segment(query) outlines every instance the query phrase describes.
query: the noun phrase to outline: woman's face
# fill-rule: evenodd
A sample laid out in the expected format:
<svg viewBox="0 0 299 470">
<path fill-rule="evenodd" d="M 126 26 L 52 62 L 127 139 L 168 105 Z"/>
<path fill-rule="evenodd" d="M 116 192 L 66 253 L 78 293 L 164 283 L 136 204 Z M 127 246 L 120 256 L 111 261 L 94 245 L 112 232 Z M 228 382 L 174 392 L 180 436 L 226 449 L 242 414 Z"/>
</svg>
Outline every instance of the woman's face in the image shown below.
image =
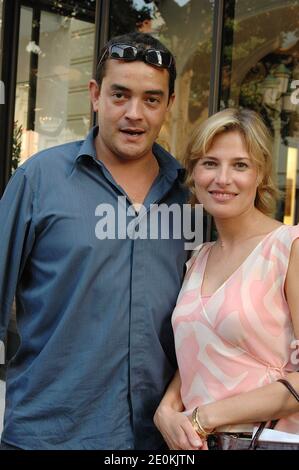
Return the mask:
<svg viewBox="0 0 299 470">
<path fill-rule="evenodd" d="M 211 146 L 205 155 L 199 159 L 194 168 L 193 173 L 196 195 L 198 200 L 210 214 L 217 218 L 228 218 L 238 216 L 253 208 L 258 184 L 258 172 L 255 164 L 247 152 L 242 135 L 237 131 L 227 131 L 216 136 L 213 140 Z"/>
</svg>

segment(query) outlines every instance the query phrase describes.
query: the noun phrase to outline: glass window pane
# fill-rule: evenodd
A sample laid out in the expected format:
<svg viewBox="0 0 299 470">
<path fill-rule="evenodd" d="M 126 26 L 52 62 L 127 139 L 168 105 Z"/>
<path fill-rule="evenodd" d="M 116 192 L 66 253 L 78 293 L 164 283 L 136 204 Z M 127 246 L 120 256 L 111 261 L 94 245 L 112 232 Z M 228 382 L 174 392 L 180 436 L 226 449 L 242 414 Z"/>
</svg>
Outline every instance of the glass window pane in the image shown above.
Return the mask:
<svg viewBox="0 0 299 470">
<path fill-rule="evenodd" d="M 92 74 L 95 27 L 93 23 L 76 18 L 72 14 L 68 16 L 44 11 L 34 11 L 30 8 L 22 7 L 21 13 L 15 115 L 15 151 L 13 157 L 13 168 L 37 151 L 69 141 L 84 138 L 90 125 L 90 104 L 88 92 L 88 82 Z"/>
<path fill-rule="evenodd" d="M 17 79 L 15 101 L 14 135 L 14 139 L 12 161 L 12 167 L 14 171 L 21 162 L 22 141 L 26 142 L 28 134 L 26 133 L 27 127 L 28 104 L 29 90 L 30 60 L 30 55 L 26 49 L 31 40 L 32 20 L 32 9 L 28 8 L 22 7 L 21 11 L 21 15 L 19 35 L 18 58 L 18 64 Z M 26 157 L 22 151 L 23 157 Z"/>
<path fill-rule="evenodd" d="M 299 223 L 299 169 L 298 156 L 299 134 L 299 101 L 296 97 L 295 80 L 299 80 L 299 0 L 284 2 L 277 0 L 266 1 L 256 0 L 243 0 L 234 2 L 228 2 L 227 17 L 225 24 L 225 36 L 226 41 L 223 58 L 222 77 L 221 107 L 238 106 L 250 108 L 260 112 L 274 136 L 274 156 L 279 186 L 285 195 L 279 206 L 277 214 L 278 219 L 290 224 Z"/>
<path fill-rule="evenodd" d="M 206 0 L 162 0 L 158 2 L 139 0 L 113 0 L 111 4 L 109 37 L 136 30 L 152 34 L 163 42 L 174 54 L 176 58 L 178 75 L 176 83 L 176 99 L 172 108 L 169 120 L 164 125 L 159 136 L 159 142 L 179 159 L 183 155 L 187 141 L 194 125 L 208 116 L 208 106 L 212 41 L 213 2 Z"/>
</svg>

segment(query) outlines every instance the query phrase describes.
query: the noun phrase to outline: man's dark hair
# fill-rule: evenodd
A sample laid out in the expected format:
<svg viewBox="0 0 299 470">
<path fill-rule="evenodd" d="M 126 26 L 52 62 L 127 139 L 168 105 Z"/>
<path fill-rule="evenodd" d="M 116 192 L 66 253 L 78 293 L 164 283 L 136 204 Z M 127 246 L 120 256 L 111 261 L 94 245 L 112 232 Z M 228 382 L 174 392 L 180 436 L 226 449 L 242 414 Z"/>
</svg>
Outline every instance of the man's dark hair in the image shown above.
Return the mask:
<svg viewBox="0 0 299 470">
<path fill-rule="evenodd" d="M 166 52 L 170 54 L 172 58 L 172 62 L 170 68 L 166 68 L 169 74 L 169 97 L 173 94 L 174 90 L 174 86 L 176 77 L 176 71 L 175 60 L 172 54 L 160 41 L 148 34 L 144 33 L 137 32 L 133 32 L 111 38 L 107 43 L 102 49 L 100 53 L 99 58 L 101 58 L 109 47 L 115 44 L 122 43 L 138 47 L 138 48 L 145 49 L 152 48 Z M 100 86 L 105 75 L 105 70 L 106 60 L 103 61 L 97 65 L 95 79 Z"/>
</svg>

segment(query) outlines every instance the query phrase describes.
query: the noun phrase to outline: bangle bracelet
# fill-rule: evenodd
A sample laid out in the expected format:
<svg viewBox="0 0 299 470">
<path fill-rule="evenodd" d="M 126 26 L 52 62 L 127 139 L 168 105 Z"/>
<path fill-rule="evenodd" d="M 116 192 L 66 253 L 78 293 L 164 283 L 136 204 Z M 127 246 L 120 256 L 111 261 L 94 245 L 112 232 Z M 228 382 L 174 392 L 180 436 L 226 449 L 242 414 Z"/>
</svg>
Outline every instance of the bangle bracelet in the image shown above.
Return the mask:
<svg viewBox="0 0 299 470">
<path fill-rule="evenodd" d="M 208 430 L 210 431 L 205 430 L 201 423 L 200 422 L 198 415 L 198 407 L 197 407 L 193 410 L 192 415 L 192 425 L 195 430 L 199 436 L 203 439 L 206 439 L 209 434 L 213 433 L 213 430 Z"/>
</svg>

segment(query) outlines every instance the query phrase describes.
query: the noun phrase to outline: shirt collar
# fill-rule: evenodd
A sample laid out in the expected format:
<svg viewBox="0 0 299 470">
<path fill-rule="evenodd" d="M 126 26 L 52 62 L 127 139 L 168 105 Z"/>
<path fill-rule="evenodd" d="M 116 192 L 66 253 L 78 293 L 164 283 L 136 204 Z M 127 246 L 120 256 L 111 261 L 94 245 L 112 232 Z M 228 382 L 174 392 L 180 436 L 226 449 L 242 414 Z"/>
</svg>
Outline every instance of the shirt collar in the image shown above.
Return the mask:
<svg viewBox="0 0 299 470">
<path fill-rule="evenodd" d="M 76 162 L 83 157 L 91 157 L 96 160 L 96 151 L 94 143 L 94 140 L 98 133 L 98 126 L 96 126 L 91 129 L 86 138 L 83 142 L 77 155 L 75 160 Z"/>
<path fill-rule="evenodd" d="M 154 143 L 153 148 L 153 152 L 159 164 L 160 172 L 166 176 L 171 177 L 174 179 L 177 177 L 181 180 L 183 180 L 185 176 L 185 170 L 178 161 L 173 156 L 157 143 Z"/>
<path fill-rule="evenodd" d="M 185 175 L 185 171 L 180 164 L 173 156 L 157 143 L 154 143 L 153 148 L 153 152 L 159 164 L 160 168 L 160 172 L 166 176 L 171 177 L 175 179 L 177 177 L 181 180 L 183 180 Z M 91 129 L 86 138 L 83 142 L 77 155 L 75 160 L 76 162 L 80 159 L 84 157 L 91 157 L 99 163 L 101 163 L 97 158 L 96 154 L 96 150 L 94 142 L 99 130 L 98 126 L 96 126 Z"/>
</svg>

